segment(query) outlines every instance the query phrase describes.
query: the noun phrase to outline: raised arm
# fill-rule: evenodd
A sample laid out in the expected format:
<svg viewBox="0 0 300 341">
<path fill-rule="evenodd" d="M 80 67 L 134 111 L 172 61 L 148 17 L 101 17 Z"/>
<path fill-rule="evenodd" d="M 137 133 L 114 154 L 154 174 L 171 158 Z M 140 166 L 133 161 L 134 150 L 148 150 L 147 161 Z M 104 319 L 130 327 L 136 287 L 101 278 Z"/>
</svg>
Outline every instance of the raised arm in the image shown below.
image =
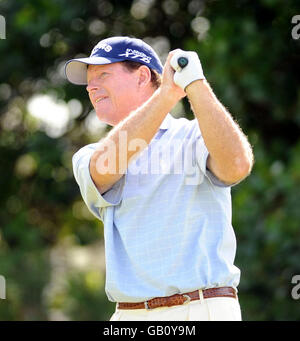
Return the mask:
<svg viewBox="0 0 300 341">
<path fill-rule="evenodd" d="M 99 141 L 99 146 L 92 156 L 90 163 L 90 174 L 100 193 L 106 192 L 116 182 L 122 177 L 126 170 L 130 161 L 139 155 L 142 150 L 146 148 L 158 130 L 163 120 L 177 102 L 186 95 L 182 89 L 173 83 L 173 71 L 168 60 L 163 72 L 161 86 L 139 107 L 135 110 L 129 113 L 127 117 L 119 122 L 110 132 L 106 137 Z M 137 145 L 140 150 L 135 150 Z M 139 81 L 145 81 L 145 77 Z M 108 167 L 110 163 L 113 167 Z M 132 91 L 129 87 L 128 91 Z"/>
<path fill-rule="evenodd" d="M 199 58 L 195 52 L 188 52 L 180 50 L 173 50 L 171 62 L 176 72 L 174 76 L 175 82 L 185 90 L 198 123 L 206 146 L 209 152 L 209 156 L 207 162 L 207 166 L 222 182 L 230 184 L 235 183 L 240 181 L 250 174 L 253 164 L 253 156 L 252 149 L 245 135 L 229 113 L 216 97 L 204 76 Z M 178 66 L 177 61 L 180 56 L 187 58 L 188 64 L 182 68 Z"/>
<path fill-rule="evenodd" d="M 226 183 L 235 183 L 240 181 L 250 174 L 253 163 L 252 149 L 246 137 L 241 130 L 230 114 L 219 101 L 206 80 L 197 80 L 189 85 L 186 89 L 187 95 L 191 104 L 192 109 L 197 119 L 205 143 L 209 152 L 209 156 L 207 162 L 207 167 L 221 180 Z"/>
</svg>

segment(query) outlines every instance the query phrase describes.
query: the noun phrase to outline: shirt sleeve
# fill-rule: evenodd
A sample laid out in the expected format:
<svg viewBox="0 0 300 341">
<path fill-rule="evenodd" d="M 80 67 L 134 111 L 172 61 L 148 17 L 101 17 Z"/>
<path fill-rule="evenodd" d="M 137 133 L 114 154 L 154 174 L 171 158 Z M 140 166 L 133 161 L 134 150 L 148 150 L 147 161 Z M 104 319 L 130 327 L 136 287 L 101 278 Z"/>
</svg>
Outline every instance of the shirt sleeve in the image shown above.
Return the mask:
<svg viewBox="0 0 300 341">
<path fill-rule="evenodd" d="M 90 174 L 89 167 L 91 157 L 95 150 L 96 150 L 97 144 L 91 144 L 82 148 L 74 154 L 72 159 L 73 169 L 74 176 L 76 181 L 79 186 L 82 197 L 84 201 L 91 213 L 99 219 L 103 221 L 103 217 L 105 209 L 110 206 L 118 205 L 122 199 L 122 195 L 125 181 L 125 175 L 118 181 L 107 191 L 101 195 L 93 181 Z"/>
</svg>

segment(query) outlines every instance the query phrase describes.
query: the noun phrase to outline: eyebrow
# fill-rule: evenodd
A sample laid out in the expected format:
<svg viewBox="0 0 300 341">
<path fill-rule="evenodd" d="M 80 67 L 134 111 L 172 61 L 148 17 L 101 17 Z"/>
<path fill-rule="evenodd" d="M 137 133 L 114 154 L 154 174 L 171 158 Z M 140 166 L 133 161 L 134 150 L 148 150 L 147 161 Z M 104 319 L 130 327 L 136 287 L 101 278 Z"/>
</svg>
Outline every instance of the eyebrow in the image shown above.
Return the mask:
<svg viewBox="0 0 300 341">
<path fill-rule="evenodd" d="M 101 70 L 95 69 L 97 70 L 92 73 L 94 74 L 98 77 L 100 76 L 101 78 L 104 74 L 108 74 L 112 73 L 108 70 Z M 88 79 L 88 71 L 87 73 L 87 81 Z M 90 72 L 92 72 L 91 70 Z"/>
</svg>

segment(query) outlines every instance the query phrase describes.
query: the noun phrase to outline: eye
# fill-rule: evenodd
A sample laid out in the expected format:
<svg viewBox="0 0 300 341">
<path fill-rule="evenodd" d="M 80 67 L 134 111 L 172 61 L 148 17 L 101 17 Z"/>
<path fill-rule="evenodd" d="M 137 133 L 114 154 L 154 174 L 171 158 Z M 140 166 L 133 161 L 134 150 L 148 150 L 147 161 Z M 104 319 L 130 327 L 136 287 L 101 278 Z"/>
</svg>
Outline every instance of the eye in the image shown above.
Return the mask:
<svg viewBox="0 0 300 341">
<path fill-rule="evenodd" d="M 107 72 L 103 72 L 97 77 L 100 79 L 106 78 L 105 77 L 109 74 Z"/>
<path fill-rule="evenodd" d="M 88 74 L 87 80 L 88 84 L 94 81 L 95 80 L 101 80 L 107 77 L 110 74 L 107 72 L 99 72 L 92 74 Z M 87 89 L 88 91 L 88 86 Z"/>
</svg>

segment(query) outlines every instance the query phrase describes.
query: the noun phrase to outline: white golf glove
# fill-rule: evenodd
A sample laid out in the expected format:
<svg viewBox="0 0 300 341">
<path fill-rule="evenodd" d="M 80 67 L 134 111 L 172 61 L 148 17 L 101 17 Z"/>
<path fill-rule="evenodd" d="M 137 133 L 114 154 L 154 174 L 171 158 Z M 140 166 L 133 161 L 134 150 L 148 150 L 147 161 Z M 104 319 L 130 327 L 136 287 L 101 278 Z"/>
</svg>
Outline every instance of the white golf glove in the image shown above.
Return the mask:
<svg viewBox="0 0 300 341">
<path fill-rule="evenodd" d="M 186 51 L 180 50 L 175 53 L 171 59 L 170 63 L 174 70 L 176 71 L 174 75 L 174 82 L 184 90 L 188 85 L 197 80 L 205 79 L 202 68 L 201 63 L 198 56 L 196 52 L 192 51 Z M 178 59 L 181 57 L 185 57 L 188 61 L 188 63 L 185 67 L 181 68 L 178 63 Z"/>
</svg>

